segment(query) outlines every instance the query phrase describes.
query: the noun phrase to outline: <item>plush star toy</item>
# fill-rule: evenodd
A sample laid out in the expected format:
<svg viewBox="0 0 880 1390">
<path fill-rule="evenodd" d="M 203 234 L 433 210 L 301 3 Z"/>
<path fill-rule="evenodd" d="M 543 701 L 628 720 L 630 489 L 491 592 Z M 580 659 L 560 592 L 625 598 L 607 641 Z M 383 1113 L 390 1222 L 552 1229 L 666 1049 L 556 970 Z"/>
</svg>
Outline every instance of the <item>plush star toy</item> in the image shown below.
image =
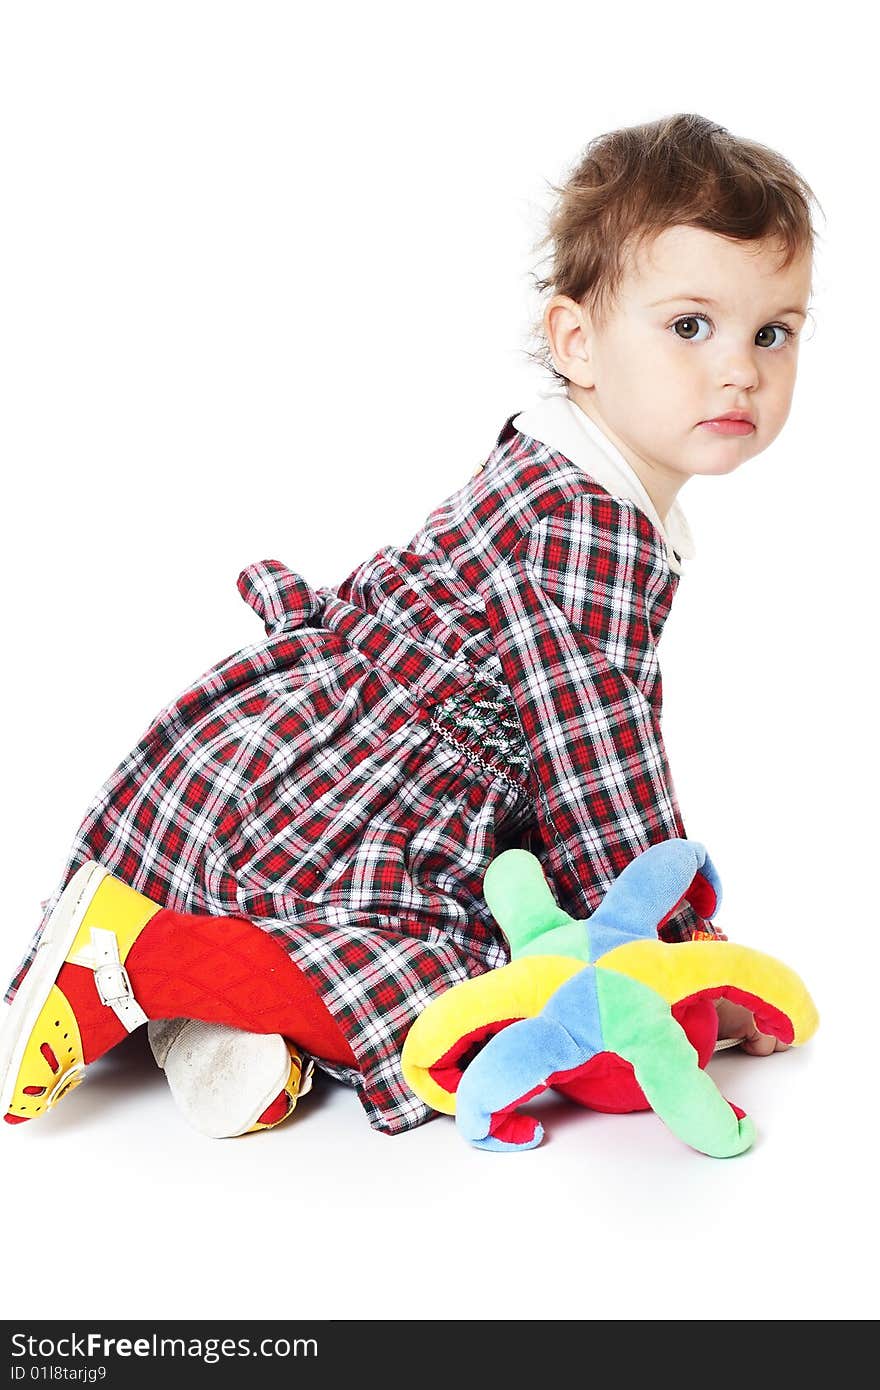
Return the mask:
<svg viewBox="0 0 880 1390">
<path fill-rule="evenodd" d="M 657 939 L 657 928 L 687 899 L 705 919 L 717 911 L 721 892 L 719 878 L 702 844 L 675 838 L 644 850 L 617 878 L 588 922 L 574 920 L 556 904 L 537 859 L 526 851 L 511 849 L 494 859 L 484 878 L 485 899 L 508 941 L 512 959 L 508 965 L 459 984 L 430 1003 L 412 1026 L 401 1055 L 404 1075 L 415 1094 L 437 1110 L 455 1115 L 460 1132 L 476 1147 L 494 1150 L 529 1149 L 541 1143 L 543 1126 L 517 1108 L 549 1087 L 590 1108 L 612 1112 L 651 1108 L 686 1143 L 708 1156 L 727 1157 L 748 1150 L 755 1136 L 751 1119 L 722 1096 L 705 1070 L 718 1034 L 715 1000 L 723 996 L 749 1008 L 760 1031 L 793 1045 L 806 1041 L 819 1025 L 815 1006 L 800 978 L 779 960 L 748 947 L 712 938 L 670 944 Z"/>
</svg>

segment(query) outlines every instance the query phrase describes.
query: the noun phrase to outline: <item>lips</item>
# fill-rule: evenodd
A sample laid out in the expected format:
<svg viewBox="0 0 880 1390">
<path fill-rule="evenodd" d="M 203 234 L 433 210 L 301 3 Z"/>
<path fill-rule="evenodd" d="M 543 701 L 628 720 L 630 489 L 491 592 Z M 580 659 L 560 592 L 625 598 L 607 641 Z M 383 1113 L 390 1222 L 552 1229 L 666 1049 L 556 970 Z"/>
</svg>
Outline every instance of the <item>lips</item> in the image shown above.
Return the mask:
<svg viewBox="0 0 880 1390">
<path fill-rule="evenodd" d="M 722 415 L 702 421 L 701 423 L 706 424 L 727 421 L 744 422 L 754 426 L 754 421 L 747 411 L 731 411 Z"/>
<path fill-rule="evenodd" d="M 721 435 L 745 436 L 753 432 L 754 428 L 753 424 L 748 420 L 724 418 L 720 418 L 702 422 L 700 426 L 710 432 Z"/>
</svg>

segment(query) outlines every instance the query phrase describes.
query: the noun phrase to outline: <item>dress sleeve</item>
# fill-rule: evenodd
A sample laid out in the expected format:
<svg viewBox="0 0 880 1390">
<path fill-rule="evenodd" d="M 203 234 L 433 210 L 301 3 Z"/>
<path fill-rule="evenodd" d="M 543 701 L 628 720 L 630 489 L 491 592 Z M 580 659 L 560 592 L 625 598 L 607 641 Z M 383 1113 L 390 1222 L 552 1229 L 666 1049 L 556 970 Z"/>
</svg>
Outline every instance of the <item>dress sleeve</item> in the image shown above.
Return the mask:
<svg viewBox="0 0 880 1390">
<path fill-rule="evenodd" d="M 491 578 L 485 596 L 488 621 L 530 752 L 543 853 L 565 909 L 575 916 L 589 916 L 623 868 L 647 846 L 685 834 L 660 731 L 662 693 L 656 643 L 676 582 L 640 529 L 635 505 L 588 493 L 569 502 L 535 524 Z M 697 930 L 720 936 L 687 902 L 663 926 L 664 939 L 687 939 Z"/>
</svg>

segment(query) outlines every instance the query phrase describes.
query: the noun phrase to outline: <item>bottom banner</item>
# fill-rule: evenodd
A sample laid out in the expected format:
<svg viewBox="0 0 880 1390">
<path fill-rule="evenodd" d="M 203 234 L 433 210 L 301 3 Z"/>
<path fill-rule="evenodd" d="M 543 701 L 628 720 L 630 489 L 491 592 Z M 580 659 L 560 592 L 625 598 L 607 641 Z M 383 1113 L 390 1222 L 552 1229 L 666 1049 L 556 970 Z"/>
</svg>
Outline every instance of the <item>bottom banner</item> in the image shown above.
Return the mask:
<svg viewBox="0 0 880 1390">
<path fill-rule="evenodd" d="M 73 1383 L 125 1387 L 153 1386 L 166 1375 L 173 1383 L 193 1387 L 246 1382 L 256 1387 L 296 1383 L 319 1384 L 319 1372 L 335 1374 L 359 1367 L 356 1346 L 343 1325 L 329 1321 L 289 1322 L 101 1321 L 88 1322 L 30 1321 L 4 1321 L 5 1367 L 0 1367 L 0 1386 Z"/>
</svg>

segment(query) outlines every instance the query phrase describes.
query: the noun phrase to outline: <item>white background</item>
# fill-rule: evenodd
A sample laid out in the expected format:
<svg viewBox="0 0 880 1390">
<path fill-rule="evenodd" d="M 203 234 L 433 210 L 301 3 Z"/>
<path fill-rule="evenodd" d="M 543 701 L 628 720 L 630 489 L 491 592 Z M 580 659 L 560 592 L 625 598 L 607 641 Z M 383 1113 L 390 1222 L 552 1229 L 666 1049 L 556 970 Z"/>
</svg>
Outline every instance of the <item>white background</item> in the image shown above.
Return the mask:
<svg viewBox="0 0 880 1390">
<path fill-rule="evenodd" d="M 877 710 L 876 80 L 856 5 L 838 4 L 818 29 L 793 6 L 674 4 L 603 12 L 587 4 L 302 5 L 154 2 L 9 5 L 0 10 L 0 370 L 3 497 L 3 886 L 0 974 L 10 976 L 57 880 L 84 807 L 158 709 L 206 668 L 263 632 L 235 590 L 237 572 L 257 558 L 281 558 L 316 584 L 335 583 L 383 542 L 402 543 L 488 453 L 506 416 L 529 405 L 546 379 L 526 358 L 536 243 L 549 194 L 596 133 L 693 110 L 787 154 L 822 202 L 814 299 L 792 414 L 778 442 L 733 477 L 691 482 L 680 497 L 698 541 L 663 640 L 666 742 L 687 829 L 710 848 L 726 888 L 720 923 L 730 935 L 787 959 L 811 985 L 823 1022 L 809 1047 L 763 1060 L 727 1053 L 711 1065 L 721 1087 L 755 1116 L 760 1140 L 746 1157 L 719 1163 L 685 1149 L 652 1115 L 604 1117 L 552 1102 L 545 1147 L 521 1156 L 470 1151 L 445 1119 L 394 1139 L 370 1131 L 354 1094 L 328 1082 L 286 1127 L 249 1139 L 213 1143 L 185 1127 L 139 1034 L 91 1070 L 89 1083 L 42 1123 L 0 1130 L 3 1191 L 2 1304 L 5 1317 L 363 1317 L 782 1319 L 875 1317 Z"/>
</svg>

